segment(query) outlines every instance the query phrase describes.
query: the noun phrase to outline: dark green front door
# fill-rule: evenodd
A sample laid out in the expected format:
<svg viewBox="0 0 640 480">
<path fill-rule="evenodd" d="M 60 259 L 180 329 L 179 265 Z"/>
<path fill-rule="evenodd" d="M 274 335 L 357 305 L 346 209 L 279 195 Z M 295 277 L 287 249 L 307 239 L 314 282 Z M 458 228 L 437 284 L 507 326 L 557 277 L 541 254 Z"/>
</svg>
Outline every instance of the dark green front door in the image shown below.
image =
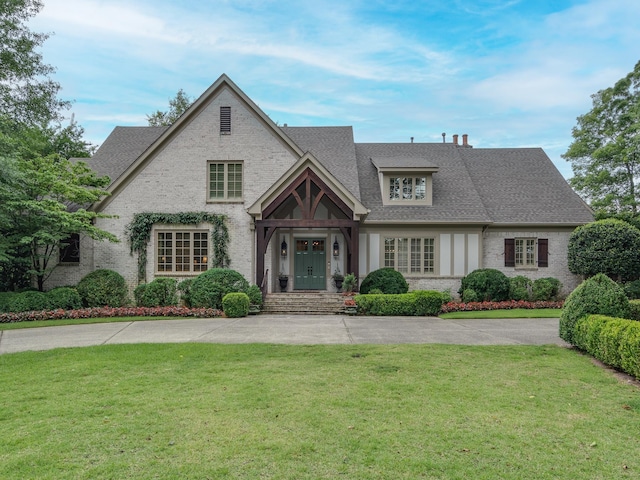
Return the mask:
<svg viewBox="0 0 640 480">
<path fill-rule="evenodd" d="M 296 239 L 295 256 L 295 274 L 294 289 L 301 290 L 326 290 L 326 278 L 325 274 L 326 270 L 325 261 L 325 239 Z"/>
</svg>

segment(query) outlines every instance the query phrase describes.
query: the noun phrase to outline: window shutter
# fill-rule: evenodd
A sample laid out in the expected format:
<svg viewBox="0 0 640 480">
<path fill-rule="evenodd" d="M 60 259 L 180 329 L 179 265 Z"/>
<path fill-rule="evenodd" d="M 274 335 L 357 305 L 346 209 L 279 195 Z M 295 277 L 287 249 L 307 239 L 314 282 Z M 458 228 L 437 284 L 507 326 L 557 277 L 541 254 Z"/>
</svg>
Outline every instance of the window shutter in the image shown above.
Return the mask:
<svg viewBox="0 0 640 480">
<path fill-rule="evenodd" d="M 548 267 L 548 239 L 538 239 L 538 267 Z"/>
<path fill-rule="evenodd" d="M 220 106 L 220 134 L 231 134 L 231 107 L 227 106 Z"/>
<path fill-rule="evenodd" d="M 504 240 L 504 258 L 505 264 L 504 262 L 505 267 L 515 267 L 515 239 L 509 238 Z"/>
</svg>

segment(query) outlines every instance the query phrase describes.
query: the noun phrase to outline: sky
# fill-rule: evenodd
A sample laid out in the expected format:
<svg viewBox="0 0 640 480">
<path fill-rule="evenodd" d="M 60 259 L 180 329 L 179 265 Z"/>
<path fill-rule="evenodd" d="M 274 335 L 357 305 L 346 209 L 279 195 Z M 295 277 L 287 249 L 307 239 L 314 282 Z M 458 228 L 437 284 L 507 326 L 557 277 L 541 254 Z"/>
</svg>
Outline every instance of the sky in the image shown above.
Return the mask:
<svg viewBox="0 0 640 480">
<path fill-rule="evenodd" d="M 292 126 L 352 125 L 356 142 L 432 142 L 452 141 L 452 134 L 469 134 L 469 143 L 477 148 L 514 147 L 542 147 L 566 179 L 572 176 L 570 163 L 561 158 L 572 142 L 571 132 L 577 117 L 592 109 L 591 95 L 610 86 L 631 71 L 640 59 L 640 2 L 636 0 L 407 0 L 278 0 L 44 0 L 44 9 L 29 22 L 32 31 L 52 33 L 41 50 L 45 62 L 57 68 L 54 78 L 62 86 L 60 97 L 74 102 L 69 116 L 85 129 L 85 139 L 99 146 L 116 126 L 147 125 L 146 115 L 168 108 L 169 101 L 181 88 L 194 100 L 224 72 L 274 121 Z"/>
</svg>

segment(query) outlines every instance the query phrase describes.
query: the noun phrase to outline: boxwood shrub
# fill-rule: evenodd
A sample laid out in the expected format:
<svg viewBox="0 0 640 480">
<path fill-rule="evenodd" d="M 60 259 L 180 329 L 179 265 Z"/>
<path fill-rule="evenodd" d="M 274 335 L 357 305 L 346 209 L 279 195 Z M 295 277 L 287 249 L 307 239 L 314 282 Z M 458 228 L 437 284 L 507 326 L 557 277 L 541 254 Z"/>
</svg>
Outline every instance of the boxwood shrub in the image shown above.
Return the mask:
<svg viewBox="0 0 640 480">
<path fill-rule="evenodd" d="M 370 293 L 371 289 L 376 289 L 386 294 L 398 294 L 407 293 L 409 287 L 403 275 L 399 272 L 391 268 L 380 268 L 369 273 L 362 282 L 360 289 L 360 293 L 365 294 Z"/>
<path fill-rule="evenodd" d="M 76 289 L 71 287 L 57 287 L 47 292 L 48 301 L 49 305 L 48 308 L 53 309 L 73 310 L 82 308 L 82 300 Z"/>
<path fill-rule="evenodd" d="M 531 300 L 532 296 L 532 282 L 528 277 L 521 275 L 517 276 L 509 279 L 510 284 L 509 295 L 509 299 L 518 301 L 521 300 L 527 301 Z"/>
<path fill-rule="evenodd" d="M 580 318 L 575 324 L 573 337 L 575 345 L 606 364 L 623 371 L 640 379 L 640 336 L 640 322 L 632 320 L 616 318 L 600 315 L 591 315 Z"/>
<path fill-rule="evenodd" d="M 14 292 L 0 292 L 0 313 L 5 313 L 11 311 L 9 310 L 9 306 L 11 299 L 18 293 Z"/>
<path fill-rule="evenodd" d="M 632 320 L 635 320 L 640 321 L 640 300 L 633 299 L 635 300 L 629 300 L 629 313 L 628 318 Z"/>
<path fill-rule="evenodd" d="M 12 296 L 7 307 L 9 312 L 19 312 L 34 311 L 51 310 L 48 296 L 44 292 L 36 291 L 23 291 Z"/>
<path fill-rule="evenodd" d="M 546 277 L 544 278 L 536 279 L 533 283 L 532 287 L 533 297 L 534 301 L 545 301 L 556 300 L 558 297 L 563 284 L 558 279 L 551 277 Z"/>
<path fill-rule="evenodd" d="M 189 296 L 190 296 L 191 307 L 202 308 L 200 307 L 222 309 L 222 299 L 227 293 L 238 292 L 244 292 L 248 289 L 249 285 L 246 279 L 239 272 L 229 269 L 215 268 L 205 271 L 196 277 L 191 284 Z"/>
<path fill-rule="evenodd" d="M 150 307 L 160 307 L 177 305 L 178 301 L 177 288 L 177 280 L 170 278 L 164 278 L 160 277 L 155 279 L 148 284 L 138 286 L 134 292 L 136 299 L 137 306 Z"/>
<path fill-rule="evenodd" d="M 629 302 L 621 286 L 602 273 L 590 278 L 581 283 L 567 298 L 564 304 L 559 323 L 559 336 L 566 341 L 573 344 L 573 332 L 574 326 L 578 320 L 591 314 L 598 314 L 621 318 L 628 318 L 630 311 Z"/>
<path fill-rule="evenodd" d="M 223 297 L 222 302 L 223 310 L 226 316 L 230 318 L 244 317 L 248 315 L 250 302 L 249 297 L 245 292 L 232 292 L 227 294 Z"/>
<path fill-rule="evenodd" d="M 365 315 L 396 316 L 437 316 L 444 302 L 444 298 L 442 292 L 432 291 L 415 291 L 410 293 L 398 294 L 366 294 L 356 295 L 354 299 L 358 308 L 358 313 Z"/>
<path fill-rule="evenodd" d="M 245 293 L 248 295 L 251 306 L 252 305 L 262 306 L 263 300 L 262 293 L 260 289 L 257 285 L 250 285 Z"/>
<path fill-rule="evenodd" d="M 461 286 L 458 292 L 462 298 L 465 290 L 471 289 L 476 293 L 479 301 L 504 301 L 509 299 L 510 285 L 509 278 L 503 273 L 498 270 L 486 268 L 488 269 L 476 269 L 461 279 Z"/>
<path fill-rule="evenodd" d="M 104 269 L 99 269 L 90 273 L 81 279 L 77 286 L 77 290 L 81 297 L 84 306 L 89 307 L 99 307 L 103 306 L 118 307 L 124 306 L 127 301 L 127 287 L 124 278 L 118 273 L 112 270 Z"/>
</svg>

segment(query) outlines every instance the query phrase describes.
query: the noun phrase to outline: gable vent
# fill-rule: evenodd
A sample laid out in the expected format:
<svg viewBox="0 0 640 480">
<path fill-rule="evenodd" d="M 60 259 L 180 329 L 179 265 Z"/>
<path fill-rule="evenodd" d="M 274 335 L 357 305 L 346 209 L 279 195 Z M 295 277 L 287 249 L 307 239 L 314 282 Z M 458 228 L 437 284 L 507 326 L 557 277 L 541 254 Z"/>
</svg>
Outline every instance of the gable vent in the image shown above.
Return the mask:
<svg viewBox="0 0 640 480">
<path fill-rule="evenodd" d="M 231 107 L 227 106 L 220 106 L 220 134 L 231 134 Z"/>
</svg>

